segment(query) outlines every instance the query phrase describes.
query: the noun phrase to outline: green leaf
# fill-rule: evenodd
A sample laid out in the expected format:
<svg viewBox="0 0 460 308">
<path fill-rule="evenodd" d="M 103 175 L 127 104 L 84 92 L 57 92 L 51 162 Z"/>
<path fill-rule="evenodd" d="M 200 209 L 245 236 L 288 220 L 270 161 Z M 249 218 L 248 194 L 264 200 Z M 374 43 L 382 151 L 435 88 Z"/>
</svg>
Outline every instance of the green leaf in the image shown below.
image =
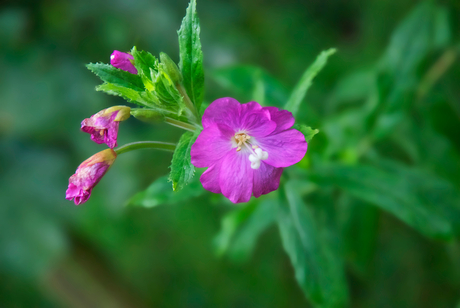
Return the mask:
<svg viewBox="0 0 460 308">
<path fill-rule="evenodd" d="M 198 111 L 200 110 L 200 106 L 203 100 L 204 94 L 204 79 L 203 56 L 201 48 L 199 19 L 196 12 L 196 0 L 191 0 L 187 9 L 186 14 L 182 22 L 179 32 L 178 30 L 180 54 L 180 61 L 179 66 L 181 70 L 183 78 L 183 84 L 189 97 L 195 105 Z"/>
<path fill-rule="evenodd" d="M 347 257 L 355 271 L 362 276 L 368 275 L 372 260 L 375 254 L 375 249 L 377 245 L 379 220 L 380 212 L 378 208 L 370 205 L 366 202 L 344 194 L 340 199 L 338 207 L 340 210 L 341 232 L 343 236 L 343 248 Z"/>
<path fill-rule="evenodd" d="M 231 243 L 232 239 L 238 228 L 242 223 L 248 219 L 257 206 L 257 202 L 250 202 L 227 214 L 222 218 L 221 225 L 221 229 L 218 235 L 215 237 L 214 242 L 216 250 L 217 255 L 223 255 L 228 249 Z"/>
<path fill-rule="evenodd" d="M 334 164 L 318 167 L 310 174 L 310 179 L 320 185 L 336 185 L 353 196 L 377 206 L 384 210 L 389 212 L 428 237 L 446 239 L 450 239 L 453 235 L 453 223 L 460 227 L 460 213 L 459 209 L 460 199 L 459 195 L 451 185 L 445 181 L 419 171 L 412 170 L 399 163 L 392 163 L 394 167 L 390 169 L 386 168 L 378 168 L 367 165 L 346 166 Z"/>
<path fill-rule="evenodd" d="M 311 127 L 301 124 L 297 124 L 293 127 L 303 133 L 305 137 L 306 142 L 308 142 L 320 131 L 317 129 L 312 129 Z"/>
<path fill-rule="evenodd" d="M 291 95 L 284 108 L 285 109 L 293 113 L 294 117 L 296 115 L 299 109 L 300 105 L 312 83 L 312 81 L 317 74 L 321 71 L 326 64 L 329 57 L 335 53 L 336 49 L 332 48 L 322 52 L 320 54 L 316 59 L 314 63 L 307 68 L 300 80 L 293 90 Z"/>
<path fill-rule="evenodd" d="M 288 255 L 294 268 L 296 278 L 299 285 L 308 299 L 316 306 L 321 307 L 343 307 L 348 300 L 348 293 L 344 275 L 343 263 L 340 258 L 331 247 L 327 239 L 322 237 L 316 222 L 311 211 L 303 202 L 298 192 L 298 188 L 293 181 L 289 181 L 284 187 L 287 200 L 287 204 L 280 204 L 278 216 L 278 224 L 284 249 Z"/>
<path fill-rule="evenodd" d="M 114 84 L 109 83 L 105 83 L 96 87 L 96 91 L 102 91 L 110 95 L 118 96 L 122 97 L 128 101 L 132 103 L 139 104 L 139 105 L 148 106 L 148 105 L 142 98 L 139 92 L 135 90 L 125 87 Z"/>
<path fill-rule="evenodd" d="M 105 82 L 113 84 L 127 88 L 137 91 L 144 91 L 144 86 L 142 81 L 139 75 L 130 73 L 114 67 L 111 65 L 100 63 L 90 63 L 85 66 Z"/>
<path fill-rule="evenodd" d="M 163 176 L 154 181 L 146 190 L 138 193 L 131 198 L 127 203 L 127 205 L 149 208 L 165 204 L 172 204 L 188 200 L 191 198 L 197 197 L 202 194 L 204 190 L 200 182 L 196 180 L 191 181 L 184 189 L 175 192 L 170 189 L 170 184 L 167 176 Z"/>
<path fill-rule="evenodd" d="M 257 240 L 261 233 L 269 227 L 276 219 L 276 203 L 271 199 L 265 199 L 263 202 L 253 201 L 225 215 L 221 222 L 221 230 L 215 238 L 214 243 L 217 255 L 227 254 L 232 260 L 237 262 L 246 261 L 250 256 L 255 246 Z"/>
<path fill-rule="evenodd" d="M 227 253 L 232 260 L 239 262 L 246 261 L 251 255 L 261 234 L 273 224 L 276 220 L 276 202 L 272 199 L 265 199 L 264 201 L 260 202 L 247 219 L 242 223 L 240 227 L 234 235 Z"/>
<path fill-rule="evenodd" d="M 158 64 L 158 60 L 150 53 L 146 51 L 138 51 L 136 47 L 134 46 L 131 51 L 131 53 L 134 58 L 134 65 L 138 71 L 138 73 L 142 73 L 144 75 L 149 77 L 150 79 L 150 70 L 151 68 L 155 70 Z"/>
<path fill-rule="evenodd" d="M 172 183 L 172 186 L 174 191 L 182 189 L 186 185 L 191 181 L 193 177 L 195 172 L 195 168 L 191 163 L 191 158 L 190 153 L 191 147 L 200 133 L 198 130 L 194 132 L 187 132 L 182 135 L 178 143 L 172 159 L 171 166 L 170 165 L 171 170 L 170 174 L 169 179 Z"/>
</svg>

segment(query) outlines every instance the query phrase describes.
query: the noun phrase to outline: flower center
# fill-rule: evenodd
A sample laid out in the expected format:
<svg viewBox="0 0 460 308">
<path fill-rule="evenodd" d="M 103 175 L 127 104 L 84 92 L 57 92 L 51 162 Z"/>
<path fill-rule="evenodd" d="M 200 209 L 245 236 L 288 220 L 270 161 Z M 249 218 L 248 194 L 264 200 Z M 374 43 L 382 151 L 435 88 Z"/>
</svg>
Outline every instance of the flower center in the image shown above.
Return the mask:
<svg viewBox="0 0 460 308">
<path fill-rule="evenodd" d="M 248 157 L 251 163 L 251 168 L 254 169 L 258 169 L 260 168 L 261 160 L 266 160 L 268 157 L 268 153 L 259 148 L 257 145 L 251 145 L 250 141 L 251 137 L 245 133 L 240 132 L 240 133 L 235 133 L 234 138 L 237 144 L 237 148 L 236 150 L 237 152 L 241 151 L 241 150 L 243 146 L 247 148 L 251 153 Z"/>
</svg>

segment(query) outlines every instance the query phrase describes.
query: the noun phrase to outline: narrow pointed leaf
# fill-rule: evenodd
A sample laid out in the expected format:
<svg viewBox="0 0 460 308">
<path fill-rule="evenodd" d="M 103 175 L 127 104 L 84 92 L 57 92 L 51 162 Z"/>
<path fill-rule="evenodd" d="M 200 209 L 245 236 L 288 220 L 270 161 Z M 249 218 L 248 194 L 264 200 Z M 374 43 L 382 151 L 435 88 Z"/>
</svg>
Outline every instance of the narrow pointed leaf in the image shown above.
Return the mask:
<svg viewBox="0 0 460 308">
<path fill-rule="evenodd" d="M 335 185 L 357 198 L 368 202 L 394 215 L 426 236 L 434 238 L 449 239 L 453 236 L 454 226 L 459 231 L 460 225 L 460 197 L 458 192 L 446 181 L 419 171 L 412 170 L 399 163 L 394 163 L 394 168 L 378 168 L 368 165 L 346 166 L 333 164 L 316 168 L 310 175 L 310 179 L 321 185 Z"/>
<path fill-rule="evenodd" d="M 204 79 L 203 56 L 201 48 L 199 19 L 196 12 L 196 0 L 191 0 L 187 9 L 186 14 L 182 22 L 180 30 L 178 32 L 179 39 L 180 59 L 179 67 L 183 76 L 183 84 L 188 95 L 199 111 L 203 100 L 204 92 Z"/>
<path fill-rule="evenodd" d="M 312 83 L 312 81 L 319 72 L 323 69 L 327 62 L 328 58 L 336 52 L 336 49 L 332 48 L 322 52 L 320 54 L 316 59 L 314 63 L 306 70 L 298 83 L 295 87 L 289 99 L 284 108 L 285 109 L 291 112 L 295 115 L 298 112 L 300 105 Z"/>
<path fill-rule="evenodd" d="M 311 211 L 302 200 L 293 182 L 289 181 L 284 187 L 287 200 L 287 204 L 279 204 L 278 224 L 284 249 L 288 255 L 294 268 L 296 280 L 307 298 L 313 303 L 315 307 L 344 307 L 348 299 L 348 295 L 347 286 L 345 281 L 343 265 L 340 257 L 334 252 L 326 238 L 322 237 L 319 229 Z"/>
</svg>

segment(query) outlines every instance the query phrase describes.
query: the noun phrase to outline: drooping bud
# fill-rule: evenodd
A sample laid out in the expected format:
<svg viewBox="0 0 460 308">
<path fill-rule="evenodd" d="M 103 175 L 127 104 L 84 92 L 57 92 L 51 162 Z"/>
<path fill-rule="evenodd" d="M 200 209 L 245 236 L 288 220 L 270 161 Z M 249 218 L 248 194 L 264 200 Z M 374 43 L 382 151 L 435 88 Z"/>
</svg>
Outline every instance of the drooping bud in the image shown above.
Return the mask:
<svg viewBox="0 0 460 308">
<path fill-rule="evenodd" d="M 137 70 L 133 64 L 134 57 L 130 54 L 114 50 L 110 57 L 110 64 L 115 67 L 133 74 L 138 74 Z"/>
<path fill-rule="evenodd" d="M 164 70 L 169 76 L 174 83 L 178 83 L 182 82 L 182 75 L 179 69 L 172 59 L 165 53 L 161 52 L 160 55 L 160 60 Z"/>
<path fill-rule="evenodd" d="M 112 149 L 106 149 L 92 156 L 80 164 L 75 173 L 69 179 L 69 184 L 66 193 L 66 199 L 70 200 L 74 199 L 74 204 L 79 205 L 85 202 L 89 199 L 92 190 L 105 174 L 116 159 L 117 155 Z"/>
<path fill-rule="evenodd" d="M 89 118 L 84 119 L 81 124 L 81 131 L 91 134 L 91 139 L 95 142 L 99 144 L 105 143 L 111 148 L 117 147 L 117 137 L 119 125 L 119 122 L 128 119 L 130 116 L 130 107 L 124 106 L 114 106 L 109 108 L 102 110 L 97 113 Z"/>
</svg>

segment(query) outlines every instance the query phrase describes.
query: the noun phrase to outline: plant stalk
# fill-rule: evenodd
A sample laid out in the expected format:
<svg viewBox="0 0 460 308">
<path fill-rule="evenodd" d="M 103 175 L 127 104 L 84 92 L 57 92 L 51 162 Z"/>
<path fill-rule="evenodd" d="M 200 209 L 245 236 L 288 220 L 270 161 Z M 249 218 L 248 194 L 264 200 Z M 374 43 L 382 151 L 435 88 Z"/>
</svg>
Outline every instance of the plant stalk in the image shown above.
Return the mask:
<svg viewBox="0 0 460 308">
<path fill-rule="evenodd" d="M 156 141 L 138 141 L 140 142 L 135 142 L 126 144 L 115 149 L 114 150 L 116 153 L 118 155 L 135 150 L 147 148 L 149 148 L 167 151 L 172 152 L 174 152 L 176 145 L 172 143 L 168 143 Z"/>
</svg>

